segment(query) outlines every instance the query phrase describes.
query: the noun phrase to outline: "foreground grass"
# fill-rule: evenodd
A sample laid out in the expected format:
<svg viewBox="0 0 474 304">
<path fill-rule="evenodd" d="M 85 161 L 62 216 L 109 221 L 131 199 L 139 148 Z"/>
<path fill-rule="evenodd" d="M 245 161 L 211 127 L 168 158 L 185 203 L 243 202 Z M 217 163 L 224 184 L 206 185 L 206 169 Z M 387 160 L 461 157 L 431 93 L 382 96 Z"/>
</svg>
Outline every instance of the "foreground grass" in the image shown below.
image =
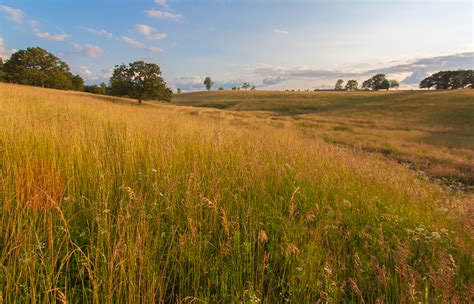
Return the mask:
<svg viewBox="0 0 474 304">
<path fill-rule="evenodd" d="M 173 102 L 178 105 L 183 105 L 241 111 L 260 111 L 254 115 L 272 125 L 283 127 L 293 127 L 303 131 L 310 136 L 316 136 L 328 142 L 379 154 L 391 159 L 409 164 L 415 169 L 420 170 L 437 179 L 444 179 L 446 183 L 453 185 L 460 183 L 464 189 L 474 191 L 474 90 L 444 91 L 343 92 L 278 92 L 258 91 L 254 92 L 236 91 L 199 92 L 176 95 Z"/>
<path fill-rule="evenodd" d="M 168 106 L 133 106 L 123 99 L 114 104 L 89 95 L 0 84 L 0 250 L 1 254 L 0 297 L 6 302 L 76 302 L 91 303 L 124 302 L 132 303 L 179 302 L 309 303 L 319 301 L 387 302 L 434 301 L 470 302 L 473 295 L 473 272 L 472 239 L 462 227 L 462 215 L 457 198 L 446 194 L 440 187 L 419 178 L 407 169 L 396 164 L 344 150 L 308 137 L 293 129 L 280 129 L 261 124 L 233 126 L 232 119 L 215 120 L 201 116 L 214 114 Z"/>
</svg>

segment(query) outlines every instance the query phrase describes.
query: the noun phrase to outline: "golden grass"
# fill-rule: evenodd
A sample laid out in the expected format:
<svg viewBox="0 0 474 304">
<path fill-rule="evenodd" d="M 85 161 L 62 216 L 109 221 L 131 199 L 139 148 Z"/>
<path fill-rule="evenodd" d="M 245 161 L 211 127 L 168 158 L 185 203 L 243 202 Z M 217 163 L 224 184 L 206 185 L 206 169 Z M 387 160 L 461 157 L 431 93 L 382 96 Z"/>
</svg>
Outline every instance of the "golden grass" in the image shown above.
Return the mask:
<svg viewBox="0 0 474 304">
<path fill-rule="evenodd" d="M 0 84 L 0 250 L 1 254 L 0 295 L 4 302 L 157 303 L 179 302 L 270 303 L 289 301 L 293 303 L 332 302 L 469 302 L 473 295 L 473 274 L 472 237 L 462 225 L 463 221 L 460 199 L 396 163 L 331 145 L 291 128 L 274 127 L 262 121 L 268 118 L 238 113 L 149 104 L 138 106 L 128 100 L 4 84 Z"/>
<path fill-rule="evenodd" d="M 328 142 L 368 152 L 381 154 L 388 158 L 408 164 L 415 169 L 420 170 L 437 179 L 444 179 L 446 183 L 453 185 L 460 182 L 465 190 L 474 187 L 474 122 L 474 90 L 445 91 L 338 92 L 310 92 L 226 91 L 190 93 L 176 95 L 172 103 L 179 105 L 189 105 L 247 112 L 277 127 L 294 127 L 309 135 L 321 138 Z"/>
</svg>

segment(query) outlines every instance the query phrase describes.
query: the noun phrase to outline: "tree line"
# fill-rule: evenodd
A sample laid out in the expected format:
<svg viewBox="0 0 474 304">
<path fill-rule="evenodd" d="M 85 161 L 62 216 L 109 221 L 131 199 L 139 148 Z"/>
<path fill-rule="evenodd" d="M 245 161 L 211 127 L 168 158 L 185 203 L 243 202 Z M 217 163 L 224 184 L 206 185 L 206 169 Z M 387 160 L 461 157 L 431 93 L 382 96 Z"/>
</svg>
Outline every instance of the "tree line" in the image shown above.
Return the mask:
<svg viewBox="0 0 474 304">
<path fill-rule="evenodd" d="M 144 100 L 157 100 L 165 102 L 170 102 L 172 97 L 172 92 L 162 77 L 160 68 L 157 64 L 138 61 L 128 64 L 116 65 L 108 87 L 105 83 L 98 85 L 85 85 L 83 79 L 78 75 L 71 74 L 70 67 L 66 63 L 53 54 L 39 47 L 31 47 L 24 50 L 20 50 L 11 55 L 11 57 L 4 62 L 0 57 L 0 81 L 56 89 L 82 91 L 90 93 L 135 98 L 140 103 Z"/>
<path fill-rule="evenodd" d="M 376 74 L 362 83 L 361 90 L 372 90 L 376 91 L 381 90 L 387 90 L 397 88 L 399 87 L 399 82 L 396 80 L 388 80 L 385 74 Z M 338 91 L 346 90 L 347 91 L 354 91 L 359 90 L 359 85 L 357 81 L 352 79 L 347 82 L 344 87 L 344 82 L 342 79 L 338 79 L 335 86 L 335 90 Z"/>
</svg>

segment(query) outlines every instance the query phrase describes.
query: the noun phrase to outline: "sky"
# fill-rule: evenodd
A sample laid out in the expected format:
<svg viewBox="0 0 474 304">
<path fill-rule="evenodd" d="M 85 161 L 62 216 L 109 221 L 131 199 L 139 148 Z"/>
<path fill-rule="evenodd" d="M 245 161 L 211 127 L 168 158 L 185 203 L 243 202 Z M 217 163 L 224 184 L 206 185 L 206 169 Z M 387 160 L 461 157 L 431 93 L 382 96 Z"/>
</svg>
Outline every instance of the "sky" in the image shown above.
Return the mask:
<svg viewBox="0 0 474 304">
<path fill-rule="evenodd" d="M 338 78 L 362 81 L 379 72 L 385 73 L 389 78 L 399 80 L 403 87 L 415 87 L 425 76 L 443 69 L 474 69 L 473 22 L 474 9 L 472 0 L 373 0 L 369 1 L 347 0 L 138 0 L 0 0 L 0 57 L 6 58 L 16 50 L 37 46 L 47 49 L 68 63 L 72 71 L 81 75 L 88 84 L 107 82 L 115 65 L 140 60 L 157 63 L 161 68 L 165 80 L 173 89 L 180 88 L 184 91 L 204 90 L 203 79 L 209 75 L 215 82 L 214 88 L 239 86 L 246 81 L 260 89 L 309 89 L 333 87 Z"/>
</svg>

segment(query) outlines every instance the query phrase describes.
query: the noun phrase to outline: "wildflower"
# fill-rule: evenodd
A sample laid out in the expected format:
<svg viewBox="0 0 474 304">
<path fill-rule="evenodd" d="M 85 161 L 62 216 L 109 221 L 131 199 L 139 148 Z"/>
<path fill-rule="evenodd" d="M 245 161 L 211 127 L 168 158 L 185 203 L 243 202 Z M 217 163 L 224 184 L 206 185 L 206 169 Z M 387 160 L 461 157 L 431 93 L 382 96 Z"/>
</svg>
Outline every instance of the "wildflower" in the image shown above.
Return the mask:
<svg viewBox="0 0 474 304">
<path fill-rule="evenodd" d="M 300 253 L 300 249 L 295 245 L 292 243 L 290 243 L 287 248 L 287 252 L 290 254 L 298 254 Z"/>
<path fill-rule="evenodd" d="M 265 231 L 264 230 L 260 230 L 258 237 L 258 242 L 259 240 L 260 245 L 264 245 L 268 240 L 268 237 Z"/>
</svg>

